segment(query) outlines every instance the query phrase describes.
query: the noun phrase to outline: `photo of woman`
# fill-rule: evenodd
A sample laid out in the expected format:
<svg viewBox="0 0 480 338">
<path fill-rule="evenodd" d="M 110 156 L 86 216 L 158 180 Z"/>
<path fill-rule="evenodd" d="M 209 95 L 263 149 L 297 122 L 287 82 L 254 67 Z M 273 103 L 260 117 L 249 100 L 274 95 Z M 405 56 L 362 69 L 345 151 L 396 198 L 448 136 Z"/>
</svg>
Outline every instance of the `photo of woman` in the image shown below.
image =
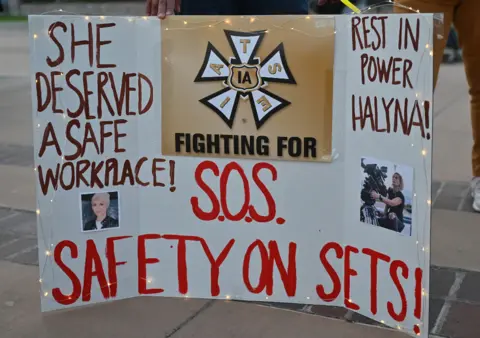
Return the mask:
<svg viewBox="0 0 480 338">
<path fill-rule="evenodd" d="M 395 172 L 392 177 L 392 185 L 388 188 L 386 196 L 383 196 L 379 193 L 375 191 L 371 191 L 371 197 L 374 199 L 384 203 L 385 205 L 384 211 L 382 216 L 378 218 L 379 226 L 398 232 L 402 232 L 405 227 L 403 213 L 405 206 L 405 197 L 402 192 L 404 186 L 403 178 L 399 173 Z"/>
<path fill-rule="evenodd" d="M 364 157 L 361 161 L 360 215 L 360 222 L 372 225 L 399 233 L 408 236 L 412 235 L 413 224 L 412 220 L 413 188 L 413 168 L 408 166 L 393 163 L 389 161 Z"/>
<path fill-rule="evenodd" d="M 82 207 L 83 231 L 85 232 L 103 230 L 119 227 L 118 212 L 118 192 L 103 192 L 102 193 L 88 194 L 83 194 L 81 197 Z"/>
</svg>

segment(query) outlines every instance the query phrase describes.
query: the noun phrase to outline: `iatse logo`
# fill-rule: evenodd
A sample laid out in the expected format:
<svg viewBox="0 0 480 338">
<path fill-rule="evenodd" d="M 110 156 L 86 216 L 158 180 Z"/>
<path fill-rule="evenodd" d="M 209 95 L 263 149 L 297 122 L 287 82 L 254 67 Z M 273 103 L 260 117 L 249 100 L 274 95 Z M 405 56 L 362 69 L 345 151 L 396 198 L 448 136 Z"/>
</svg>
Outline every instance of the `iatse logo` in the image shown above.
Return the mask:
<svg viewBox="0 0 480 338">
<path fill-rule="evenodd" d="M 256 125 L 258 129 L 274 114 L 289 105 L 290 102 L 266 90 L 269 82 L 273 82 L 289 84 L 297 84 L 287 64 L 283 43 L 281 43 L 262 61 L 256 54 L 267 31 L 251 32 L 239 32 L 224 30 L 234 55 L 229 61 L 209 42 L 203 64 L 194 82 L 222 81 L 224 88 L 200 100 L 204 104 L 220 116 L 228 126 L 232 128 L 240 98 L 250 102 Z"/>
</svg>

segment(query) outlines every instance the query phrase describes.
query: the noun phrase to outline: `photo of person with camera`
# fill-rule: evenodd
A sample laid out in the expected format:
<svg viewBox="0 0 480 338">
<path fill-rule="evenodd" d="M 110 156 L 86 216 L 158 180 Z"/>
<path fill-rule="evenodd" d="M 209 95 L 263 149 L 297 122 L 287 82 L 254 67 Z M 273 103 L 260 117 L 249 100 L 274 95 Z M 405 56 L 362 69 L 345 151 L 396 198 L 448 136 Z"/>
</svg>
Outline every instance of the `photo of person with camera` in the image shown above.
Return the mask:
<svg viewBox="0 0 480 338">
<path fill-rule="evenodd" d="M 385 161 L 367 158 L 362 158 L 361 162 L 362 174 L 360 221 L 364 223 L 369 224 L 400 233 L 403 235 L 411 236 L 412 230 L 412 212 L 413 168 L 395 164 Z"/>
</svg>

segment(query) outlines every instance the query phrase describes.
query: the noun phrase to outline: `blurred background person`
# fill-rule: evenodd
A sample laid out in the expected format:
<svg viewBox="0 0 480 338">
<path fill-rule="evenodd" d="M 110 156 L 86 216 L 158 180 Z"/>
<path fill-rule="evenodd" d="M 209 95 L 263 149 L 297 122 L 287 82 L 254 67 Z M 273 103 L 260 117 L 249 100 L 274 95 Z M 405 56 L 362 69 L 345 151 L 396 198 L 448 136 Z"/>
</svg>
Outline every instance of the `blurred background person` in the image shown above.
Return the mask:
<svg viewBox="0 0 480 338">
<path fill-rule="evenodd" d="M 462 61 L 462 55 L 461 50 L 458 39 L 457 33 L 454 27 L 452 26 L 449 33 L 445 50 L 443 56 L 443 62 L 448 64 L 457 63 Z"/>
<path fill-rule="evenodd" d="M 471 193 L 474 200 L 473 207 L 475 211 L 480 212 L 480 22 L 476 17 L 480 10 L 480 0 L 395 0 L 395 3 L 408 7 L 406 8 L 396 8 L 396 12 L 413 13 L 408 8 L 418 10 L 422 13 L 443 13 L 443 39 L 434 41 L 434 85 L 436 85 L 440 65 L 443 60 L 444 51 L 453 25 L 458 36 L 458 42 L 461 49 L 471 99 L 470 106 L 472 132 L 473 136 L 472 158 L 472 170 Z"/>
<path fill-rule="evenodd" d="M 161 18 L 177 13 L 183 15 L 283 15 L 291 15 L 308 14 L 309 8 L 309 0 L 146 0 L 146 14 L 150 16 L 157 16 Z"/>
</svg>

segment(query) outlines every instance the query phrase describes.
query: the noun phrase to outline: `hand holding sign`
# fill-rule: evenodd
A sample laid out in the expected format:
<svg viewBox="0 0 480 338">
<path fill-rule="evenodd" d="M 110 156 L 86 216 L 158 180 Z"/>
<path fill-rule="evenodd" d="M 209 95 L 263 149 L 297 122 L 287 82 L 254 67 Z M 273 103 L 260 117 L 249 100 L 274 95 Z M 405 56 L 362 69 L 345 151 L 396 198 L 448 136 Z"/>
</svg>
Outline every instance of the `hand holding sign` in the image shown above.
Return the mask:
<svg viewBox="0 0 480 338">
<path fill-rule="evenodd" d="M 180 11 L 180 6 L 181 0 L 147 0 L 146 5 L 146 15 L 151 16 L 157 15 L 159 18 L 163 19 L 170 15 L 175 15 L 174 11 Z"/>
</svg>

